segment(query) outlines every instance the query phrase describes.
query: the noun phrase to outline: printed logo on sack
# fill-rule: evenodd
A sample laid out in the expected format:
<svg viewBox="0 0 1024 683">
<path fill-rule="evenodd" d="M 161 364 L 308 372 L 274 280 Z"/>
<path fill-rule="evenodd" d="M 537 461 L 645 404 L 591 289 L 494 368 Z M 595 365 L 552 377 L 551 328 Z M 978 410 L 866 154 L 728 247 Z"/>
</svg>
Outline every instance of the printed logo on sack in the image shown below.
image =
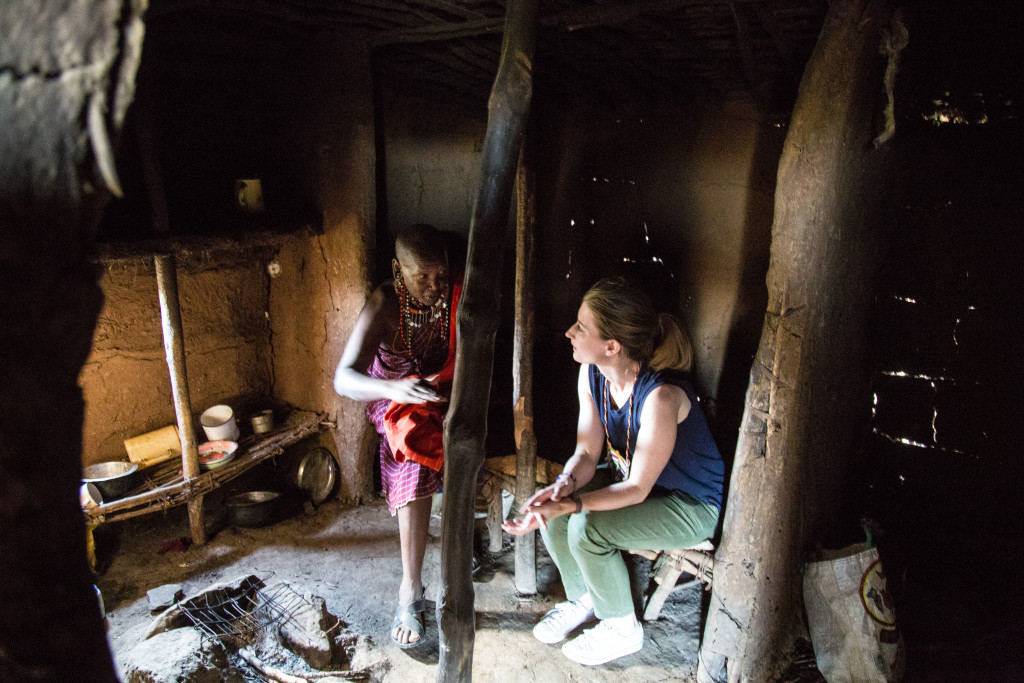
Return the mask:
<svg viewBox="0 0 1024 683">
<path fill-rule="evenodd" d="M 886 580 L 880 560 L 876 560 L 868 568 L 863 575 L 860 588 L 860 597 L 863 607 L 872 620 L 884 626 L 894 626 L 896 621 L 892 598 L 886 586 Z"/>
</svg>

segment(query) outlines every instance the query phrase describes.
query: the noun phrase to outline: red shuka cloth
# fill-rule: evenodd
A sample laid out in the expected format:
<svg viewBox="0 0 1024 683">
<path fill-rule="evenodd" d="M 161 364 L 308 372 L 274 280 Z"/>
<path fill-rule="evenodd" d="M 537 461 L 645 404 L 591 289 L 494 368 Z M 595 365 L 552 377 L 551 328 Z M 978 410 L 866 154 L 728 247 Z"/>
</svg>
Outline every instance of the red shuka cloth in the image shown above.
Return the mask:
<svg viewBox="0 0 1024 683">
<path fill-rule="evenodd" d="M 396 462 L 411 460 L 436 471 L 441 471 L 443 463 L 443 423 L 447 408 L 447 403 L 402 404 L 391 401 L 384 416 L 385 433 Z M 456 313 L 462 287 L 462 281 L 453 282 L 449 324 L 449 352 L 444 365 L 438 373 L 435 384 L 442 395 L 449 395 L 454 374 L 456 351 Z"/>
</svg>

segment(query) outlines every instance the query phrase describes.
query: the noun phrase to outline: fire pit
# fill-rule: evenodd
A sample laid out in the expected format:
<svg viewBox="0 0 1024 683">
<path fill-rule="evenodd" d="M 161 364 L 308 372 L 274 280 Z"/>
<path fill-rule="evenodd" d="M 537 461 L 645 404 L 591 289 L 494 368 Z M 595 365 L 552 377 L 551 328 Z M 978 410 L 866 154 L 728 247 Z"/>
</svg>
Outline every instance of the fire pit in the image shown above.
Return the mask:
<svg viewBox="0 0 1024 683">
<path fill-rule="evenodd" d="M 358 638 L 341 637 L 342 622 L 328 613 L 323 599 L 315 596 L 308 600 L 284 582 L 270 583 L 271 574 L 260 578 L 252 575 L 212 586 L 177 603 L 158 617 L 145 641 L 136 648 L 140 660 L 167 652 L 168 647 L 180 649 L 179 656 L 197 663 L 199 669 L 218 672 L 228 680 L 243 680 L 247 683 L 264 683 L 271 681 L 294 683 L 318 682 L 327 678 L 347 680 L 369 680 L 369 674 L 364 671 L 334 671 L 338 663 L 352 660 L 350 650 Z M 135 680 L 164 680 L 161 676 L 169 665 L 164 661 L 164 669 L 156 672 L 143 660 L 134 665 Z M 193 680 L 187 675 L 173 680 Z M 188 649 L 197 652 L 190 658 Z"/>
</svg>

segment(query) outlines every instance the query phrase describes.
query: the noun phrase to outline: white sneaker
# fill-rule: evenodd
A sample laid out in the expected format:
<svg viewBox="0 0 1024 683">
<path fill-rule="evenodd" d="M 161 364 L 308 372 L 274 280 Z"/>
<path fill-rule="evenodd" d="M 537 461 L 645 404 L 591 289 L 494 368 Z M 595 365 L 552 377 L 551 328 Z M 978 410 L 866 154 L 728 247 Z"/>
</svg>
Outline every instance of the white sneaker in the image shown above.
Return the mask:
<svg viewBox="0 0 1024 683">
<path fill-rule="evenodd" d="M 571 641 L 564 644 L 561 649 L 565 656 L 578 663 L 591 666 L 603 664 L 639 651 L 643 645 L 643 627 L 634 619 L 631 625 L 621 629 L 608 623 L 608 620 L 602 620 L 596 627 L 586 630 L 583 634 Z"/>
<path fill-rule="evenodd" d="M 533 629 L 534 636 L 541 642 L 547 644 L 553 644 L 562 641 L 570 632 L 588 619 L 594 614 L 593 609 L 585 606 L 577 602 L 570 601 L 557 604 L 552 610 L 548 611 L 542 619 Z"/>
</svg>

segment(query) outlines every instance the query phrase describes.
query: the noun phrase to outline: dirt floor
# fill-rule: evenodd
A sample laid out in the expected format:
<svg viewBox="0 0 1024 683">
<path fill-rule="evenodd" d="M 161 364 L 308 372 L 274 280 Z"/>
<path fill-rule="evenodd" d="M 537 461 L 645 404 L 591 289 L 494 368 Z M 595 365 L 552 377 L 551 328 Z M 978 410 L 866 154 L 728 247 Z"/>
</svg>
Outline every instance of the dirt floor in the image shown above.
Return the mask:
<svg viewBox="0 0 1024 683">
<path fill-rule="evenodd" d="M 436 680 L 438 643 L 434 612 L 440 561 L 440 518 L 432 520 L 424 573 L 428 602 L 427 644 L 414 650 L 400 651 L 387 636 L 395 606 L 400 573 L 397 525 L 381 501 L 351 509 L 331 501 L 315 509 L 308 505 L 290 517 L 265 528 L 239 528 L 228 523 L 216 494 L 206 500 L 214 531 L 205 546 L 182 549 L 177 540 L 188 538 L 187 519 L 183 507 L 98 528 L 101 574 L 97 580 L 109 618 L 109 641 L 120 668 L 153 623 L 146 591 L 169 583 L 181 584 L 187 596 L 212 584 L 251 574 L 262 576 L 271 573 L 304 596 L 322 596 L 330 613 L 342 620 L 362 644 L 353 667 L 368 670 L 373 681 L 410 683 Z M 538 539 L 538 596 L 518 596 L 514 586 L 514 554 L 510 537 L 505 536 L 503 550 L 495 556 L 482 552 L 483 563 L 476 577 L 476 634 L 473 659 L 473 681 L 512 683 L 519 681 L 684 681 L 692 679 L 700 631 L 702 590 L 697 582 L 676 589 L 665 606 L 660 620 L 645 625 L 645 646 L 640 652 L 604 666 L 584 667 L 567 660 L 556 646 L 541 645 L 530 632 L 540 615 L 564 597 L 555 569 Z M 634 557 L 638 586 L 646 581 L 647 561 Z M 482 530 L 476 544 L 483 549 L 486 532 Z"/>
</svg>

